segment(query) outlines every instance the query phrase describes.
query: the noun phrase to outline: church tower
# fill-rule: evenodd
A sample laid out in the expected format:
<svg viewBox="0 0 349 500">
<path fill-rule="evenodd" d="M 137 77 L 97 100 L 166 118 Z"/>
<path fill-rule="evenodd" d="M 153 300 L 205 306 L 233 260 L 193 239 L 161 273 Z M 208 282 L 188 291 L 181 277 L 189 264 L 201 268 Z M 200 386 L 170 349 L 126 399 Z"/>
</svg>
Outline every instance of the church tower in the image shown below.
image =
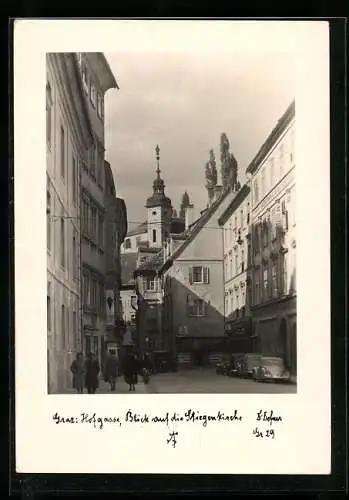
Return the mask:
<svg viewBox="0 0 349 500">
<path fill-rule="evenodd" d="M 160 161 L 160 149 L 158 145 L 155 147 L 157 167 L 156 172 L 156 177 L 153 183 L 153 194 L 147 199 L 146 206 L 148 212 L 147 217 L 148 237 L 149 247 L 157 248 L 161 248 L 164 242 L 170 233 L 172 210 L 172 206 L 171 199 L 165 196 L 165 185 L 160 176 L 159 159 Z"/>
</svg>

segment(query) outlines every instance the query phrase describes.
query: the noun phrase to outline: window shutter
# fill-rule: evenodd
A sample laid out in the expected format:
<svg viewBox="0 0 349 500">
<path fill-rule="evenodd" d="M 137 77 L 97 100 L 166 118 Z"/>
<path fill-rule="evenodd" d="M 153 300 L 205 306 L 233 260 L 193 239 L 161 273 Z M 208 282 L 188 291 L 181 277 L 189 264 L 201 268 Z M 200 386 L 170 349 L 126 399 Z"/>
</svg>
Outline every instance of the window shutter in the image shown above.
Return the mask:
<svg viewBox="0 0 349 500">
<path fill-rule="evenodd" d="M 191 266 L 189 269 L 189 283 L 192 284 L 193 282 L 193 269 Z"/>
<path fill-rule="evenodd" d="M 204 267 L 203 270 L 203 276 L 204 274 L 203 279 L 204 283 L 208 284 L 209 282 L 209 269 L 208 267 Z"/>
</svg>

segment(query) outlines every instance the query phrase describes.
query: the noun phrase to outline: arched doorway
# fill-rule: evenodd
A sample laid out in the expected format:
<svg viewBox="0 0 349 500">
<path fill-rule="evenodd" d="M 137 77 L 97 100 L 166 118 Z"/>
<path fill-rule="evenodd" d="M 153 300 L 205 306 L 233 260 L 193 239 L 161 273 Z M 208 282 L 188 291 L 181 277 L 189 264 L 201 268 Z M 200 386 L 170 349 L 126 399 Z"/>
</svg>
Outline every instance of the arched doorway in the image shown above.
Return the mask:
<svg viewBox="0 0 349 500">
<path fill-rule="evenodd" d="M 292 375 L 296 376 L 297 374 L 297 324 L 295 321 L 292 326 L 290 342 L 290 367 Z"/>
<path fill-rule="evenodd" d="M 288 353 L 288 349 L 287 328 L 287 322 L 285 318 L 282 318 L 281 323 L 280 321 L 279 338 L 279 342 L 280 355 L 283 356 L 286 367 L 288 367 L 290 362 Z"/>
</svg>

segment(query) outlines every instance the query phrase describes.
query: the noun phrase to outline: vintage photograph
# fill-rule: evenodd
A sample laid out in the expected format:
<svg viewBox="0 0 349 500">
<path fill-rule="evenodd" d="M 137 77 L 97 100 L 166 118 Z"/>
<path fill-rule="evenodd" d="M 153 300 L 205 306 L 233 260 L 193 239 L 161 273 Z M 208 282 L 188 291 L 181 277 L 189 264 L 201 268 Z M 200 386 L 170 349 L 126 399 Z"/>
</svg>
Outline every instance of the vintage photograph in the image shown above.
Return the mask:
<svg viewBox="0 0 349 500">
<path fill-rule="evenodd" d="M 47 369 L 49 394 L 135 394 L 204 393 L 293 394 L 297 392 L 296 186 L 296 96 L 293 60 L 279 51 L 262 53 L 128 52 L 46 53 L 47 289 Z"/>
</svg>

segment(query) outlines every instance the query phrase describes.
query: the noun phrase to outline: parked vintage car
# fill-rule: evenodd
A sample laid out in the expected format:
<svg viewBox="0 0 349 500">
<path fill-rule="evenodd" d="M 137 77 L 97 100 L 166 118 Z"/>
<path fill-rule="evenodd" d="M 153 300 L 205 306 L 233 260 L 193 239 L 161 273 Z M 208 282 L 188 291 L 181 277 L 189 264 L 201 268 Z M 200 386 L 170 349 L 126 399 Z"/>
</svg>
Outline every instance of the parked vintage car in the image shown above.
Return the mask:
<svg viewBox="0 0 349 500">
<path fill-rule="evenodd" d="M 242 353 L 233 353 L 231 356 L 230 362 L 227 375 L 232 376 L 241 376 L 241 375 L 243 371 L 243 366 L 244 354 Z"/>
<path fill-rule="evenodd" d="M 289 371 L 285 367 L 284 361 L 282 357 L 266 356 L 261 356 L 259 360 L 258 364 L 253 370 L 252 376 L 255 381 L 290 381 L 291 376 Z"/>
<path fill-rule="evenodd" d="M 216 365 L 216 373 L 219 375 L 227 375 L 229 370 L 231 359 L 231 354 L 224 354 L 221 359 Z"/>
<path fill-rule="evenodd" d="M 258 366 L 259 366 L 261 356 L 260 354 L 252 353 L 246 353 L 244 356 L 242 364 L 242 371 L 241 375 L 247 377 L 252 377 L 254 368 Z"/>
</svg>

